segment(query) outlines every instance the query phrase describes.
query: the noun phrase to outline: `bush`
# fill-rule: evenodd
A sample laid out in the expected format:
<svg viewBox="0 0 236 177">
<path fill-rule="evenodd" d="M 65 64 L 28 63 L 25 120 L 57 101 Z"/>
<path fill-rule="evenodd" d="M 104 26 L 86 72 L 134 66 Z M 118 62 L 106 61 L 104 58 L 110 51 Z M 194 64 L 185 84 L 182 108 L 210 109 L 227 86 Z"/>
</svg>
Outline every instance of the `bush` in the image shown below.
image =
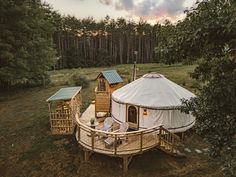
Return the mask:
<svg viewBox="0 0 236 177">
<path fill-rule="evenodd" d="M 194 60 L 196 59 L 192 58 L 185 58 L 187 59 L 183 59 L 182 64 L 185 65 L 193 65 L 194 64 Z"/>
<path fill-rule="evenodd" d="M 84 76 L 76 74 L 75 73 L 72 77 L 72 81 L 73 80 L 75 85 L 78 86 L 82 86 L 83 88 L 87 88 L 89 85 L 89 80 Z"/>
</svg>

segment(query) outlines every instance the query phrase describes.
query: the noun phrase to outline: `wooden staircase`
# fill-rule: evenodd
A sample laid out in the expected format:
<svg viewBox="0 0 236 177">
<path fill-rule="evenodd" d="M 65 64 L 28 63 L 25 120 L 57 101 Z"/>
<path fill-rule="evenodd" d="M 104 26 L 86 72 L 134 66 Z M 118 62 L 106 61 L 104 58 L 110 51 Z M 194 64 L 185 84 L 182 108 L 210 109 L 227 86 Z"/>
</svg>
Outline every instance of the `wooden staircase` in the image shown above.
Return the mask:
<svg viewBox="0 0 236 177">
<path fill-rule="evenodd" d="M 173 156 L 180 157 L 185 157 L 185 154 L 180 152 L 179 148 L 183 145 L 182 142 L 181 138 L 175 134 L 170 132 L 170 131 L 166 129 L 162 126 L 160 126 L 159 135 L 159 146 L 158 148 L 163 151 Z"/>
</svg>

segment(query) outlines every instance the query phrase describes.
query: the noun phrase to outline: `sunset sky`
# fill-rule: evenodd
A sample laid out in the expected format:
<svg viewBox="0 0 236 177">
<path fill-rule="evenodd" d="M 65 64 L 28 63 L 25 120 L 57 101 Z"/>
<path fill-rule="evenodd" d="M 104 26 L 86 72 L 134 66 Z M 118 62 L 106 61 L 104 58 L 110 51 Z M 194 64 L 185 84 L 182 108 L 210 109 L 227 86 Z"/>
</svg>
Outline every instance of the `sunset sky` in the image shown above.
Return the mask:
<svg viewBox="0 0 236 177">
<path fill-rule="evenodd" d="M 166 19 L 167 19 L 173 22 L 183 19 L 185 15 L 183 11 L 193 6 L 196 0 L 43 0 L 51 5 L 54 9 L 59 11 L 62 15 L 72 15 L 76 17 L 82 19 L 80 18 L 92 17 L 97 20 L 103 19 L 107 14 L 112 18 L 122 17 L 128 20 L 132 20 L 137 21 L 141 18 L 152 24 L 157 22 L 162 23 Z"/>
</svg>

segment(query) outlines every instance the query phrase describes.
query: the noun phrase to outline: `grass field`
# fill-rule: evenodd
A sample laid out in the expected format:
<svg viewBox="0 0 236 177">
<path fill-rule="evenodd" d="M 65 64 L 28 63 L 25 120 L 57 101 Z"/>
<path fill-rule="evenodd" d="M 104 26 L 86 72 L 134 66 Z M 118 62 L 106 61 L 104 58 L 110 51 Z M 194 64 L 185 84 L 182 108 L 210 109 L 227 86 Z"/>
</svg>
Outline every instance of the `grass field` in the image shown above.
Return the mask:
<svg viewBox="0 0 236 177">
<path fill-rule="evenodd" d="M 132 65 L 118 65 L 118 66 L 107 68 L 88 68 L 54 71 L 50 72 L 52 83 L 46 88 L 31 88 L 22 90 L 0 93 L 0 177 L 51 177 L 55 176 L 59 177 L 90 176 L 96 177 L 107 176 L 121 176 L 121 160 L 97 154 L 93 155 L 89 163 L 81 162 L 81 152 L 73 136 L 52 136 L 50 133 L 48 110 L 47 105 L 45 100 L 61 87 L 73 86 L 73 82 L 71 78 L 73 74 L 78 74 L 86 76 L 89 80 L 90 84 L 88 88 L 82 90 L 83 106 L 83 111 L 94 98 L 95 79 L 101 70 L 116 69 L 121 75 L 127 83 L 131 75 L 131 71 Z M 130 165 L 128 176 L 143 176 L 148 177 L 152 176 L 163 177 L 169 177 L 180 176 L 185 177 L 196 176 L 213 176 L 218 177 L 220 174 L 218 165 L 204 153 L 198 154 L 193 152 L 188 154 L 187 158 L 180 159 L 167 155 L 160 151 L 156 150 L 134 157 Z M 145 64 L 143 65 L 138 65 L 138 77 L 148 72 L 155 71 L 165 75 L 166 77 L 182 86 L 195 92 L 199 84 L 188 76 L 196 66 L 183 66 L 179 64 L 170 66 L 155 64 Z M 200 137 L 193 133 L 188 135 L 186 142 L 190 148 L 205 148 L 207 146 Z"/>
</svg>

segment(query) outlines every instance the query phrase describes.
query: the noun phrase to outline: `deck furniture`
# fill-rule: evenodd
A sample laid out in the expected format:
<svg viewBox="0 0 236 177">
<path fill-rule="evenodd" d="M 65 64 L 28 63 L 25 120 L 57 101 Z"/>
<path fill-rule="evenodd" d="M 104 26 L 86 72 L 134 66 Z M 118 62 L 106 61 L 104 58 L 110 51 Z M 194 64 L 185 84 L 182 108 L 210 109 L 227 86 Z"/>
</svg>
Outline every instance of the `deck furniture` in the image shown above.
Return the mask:
<svg viewBox="0 0 236 177">
<path fill-rule="evenodd" d="M 107 117 L 104 121 L 103 127 L 100 129 L 103 131 L 111 131 L 112 130 L 113 120 L 111 117 Z"/>
<path fill-rule="evenodd" d="M 107 119 L 106 117 L 103 123 L 103 125 L 99 130 L 106 132 L 111 132 L 113 128 L 113 119 L 111 117 L 107 117 Z M 97 132 L 97 134 L 100 139 L 103 138 L 107 138 L 107 135 L 104 133 L 99 132 L 98 134 Z"/>
<path fill-rule="evenodd" d="M 108 138 L 104 140 L 105 144 L 106 147 L 109 148 L 113 145 L 117 145 L 122 143 L 124 139 L 125 141 L 126 139 L 125 135 L 124 137 L 121 136 L 117 139 L 116 139 L 113 137 L 108 137 Z M 127 132 L 129 125 L 127 122 L 123 122 L 125 123 L 120 124 L 120 126 L 119 130 L 118 130 L 114 132 L 120 133 Z"/>
</svg>

